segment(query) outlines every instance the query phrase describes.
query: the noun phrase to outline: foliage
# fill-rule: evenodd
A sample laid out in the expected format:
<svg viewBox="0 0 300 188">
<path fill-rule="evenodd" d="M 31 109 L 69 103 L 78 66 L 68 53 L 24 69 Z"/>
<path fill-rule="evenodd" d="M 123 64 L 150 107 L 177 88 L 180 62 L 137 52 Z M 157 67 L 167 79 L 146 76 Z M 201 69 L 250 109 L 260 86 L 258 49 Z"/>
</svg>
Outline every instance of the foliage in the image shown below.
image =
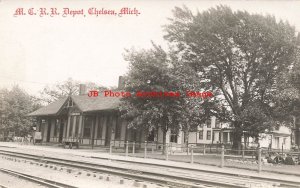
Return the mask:
<svg viewBox="0 0 300 188">
<path fill-rule="evenodd" d="M 176 7 L 174 11 L 174 17 L 170 19 L 170 23 L 164 27 L 166 32 L 165 38 L 169 41 L 182 65 L 192 67 L 199 80 L 205 81 L 206 86 L 214 91 L 214 94 L 217 99 L 219 114 L 223 115 L 223 119 L 229 121 L 234 128 L 234 148 L 239 144 L 243 130 L 252 130 L 251 136 L 258 136 L 259 133 L 270 127 L 273 121 L 273 105 L 277 79 L 279 75 L 287 70 L 294 61 L 296 52 L 297 40 L 294 27 L 291 26 L 286 22 L 281 21 L 277 22 L 274 16 L 265 16 L 239 11 L 233 12 L 229 7 L 223 6 L 217 6 L 206 11 L 198 12 L 194 15 L 187 7 L 180 8 Z"/>
<path fill-rule="evenodd" d="M 201 105 L 198 98 L 198 103 L 193 99 L 188 99 L 184 96 L 188 86 L 183 82 L 187 79 L 182 79 L 178 67 L 176 67 L 176 62 L 172 62 L 170 55 L 165 52 L 162 48 L 153 44 L 153 48 L 149 50 L 134 51 L 136 50 L 127 51 L 125 58 L 130 63 L 129 72 L 126 77 L 126 82 L 125 91 L 133 93 L 131 97 L 123 98 L 121 108 L 124 117 L 130 121 L 129 126 L 146 130 L 146 132 L 152 129 L 158 130 L 160 128 L 164 134 L 164 142 L 167 130 L 177 133 L 180 129 L 189 130 L 191 126 L 198 126 L 204 113 L 201 109 Z M 139 91 L 174 92 L 180 92 L 180 97 L 154 97 L 150 98 L 136 97 L 135 93 Z"/>
<path fill-rule="evenodd" d="M 40 99 L 44 102 L 48 103 L 48 104 L 53 102 L 59 99 L 59 98 L 71 95 L 78 95 L 79 91 L 79 82 L 74 80 L 71 78 L 69 78 L 69 79 L 63 82 L 55 84 L 53 87 L 47 86 L 41 91 L 40 95 L 41 95 Z"/>
<path fill-rule="evenodd" d="M 72 79 L 73 78 L 69 78 L 69 79 L 60 83 L 58 83 L 51 87 L 50 86 L 46 86 L 40 93 L 41 97 L 40 98 L 41 101 L 48 104 L 53 102 L 57 100 L 62 97 L 73 95 L 78 95 L 79 93 L 79 88 L 80 82 Z M 97 89 L 101 91 L 105 90 L 108 88 L 101 86 L 100 86 L 92 82 L 87 82 L 86 85 L 87 90 L 92 90 Z"/>
<path fill-rule="evenodd" d="M 0 114 L 1 114 L 0 118 L 0 131 L 6 135 L 9 131 L 14 131 L 17 136 L 24 136 L 28 134 L 30 130 L 32 124 L 31 119 L 27 115 L 40 107 L 40 104 L 36 102 L 34 98 L 29 95 L 18 86 L 14 86 L 11 90 L 1 89 L 0 93 L 2 93 Z"/>
</svg>

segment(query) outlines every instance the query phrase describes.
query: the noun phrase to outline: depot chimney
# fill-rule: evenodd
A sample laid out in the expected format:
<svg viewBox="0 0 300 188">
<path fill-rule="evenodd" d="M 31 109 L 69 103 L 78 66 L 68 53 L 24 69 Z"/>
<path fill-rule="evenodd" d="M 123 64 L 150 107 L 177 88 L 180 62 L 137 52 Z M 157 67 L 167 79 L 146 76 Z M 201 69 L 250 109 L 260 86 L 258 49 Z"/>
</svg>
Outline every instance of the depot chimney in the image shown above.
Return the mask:
<svg viewBox="0 0 300 188">
<path fill-rule="evenodd" d="M 80 84 L 79 87 L 79 95 L 86 95 L 87 93 L 86 89 L 86 85 L 84 84 Z"/>
</svg>

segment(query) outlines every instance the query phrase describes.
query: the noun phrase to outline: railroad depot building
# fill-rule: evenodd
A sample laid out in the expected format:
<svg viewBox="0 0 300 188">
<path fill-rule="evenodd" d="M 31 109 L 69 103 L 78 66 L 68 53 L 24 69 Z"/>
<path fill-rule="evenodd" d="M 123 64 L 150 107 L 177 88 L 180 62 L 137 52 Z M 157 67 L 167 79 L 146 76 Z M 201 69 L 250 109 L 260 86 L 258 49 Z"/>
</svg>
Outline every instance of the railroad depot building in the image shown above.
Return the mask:
<svg viewBox="0 0 300 188">
<path fill-rule="evenodd" d="M 33 112 L 29 115 L 36 118 L 36 132 L 41 132 L 42 142 L 63 143 L 61 142 L 76 141 L 83 145 L 103 145 L 108 146 L 112 140 L 120 142 L 122 139 L 124 145 L 124 140 L 135 140 L 134 136 L 139 136 L 130 133 L 127 129 L 127 121 L 121 120 L 119 112 L 118 113 L 119 98 L 98 96 L 99 97 L 90 97 L 84 92 L 77 96 L 71 96 L 62 98 L 53 103 L 52 103 Z"/>
<path fill-rule="evenodd" d="M 106 97 L 102 95 L 95 97 L 89 97 L 86 92 L 85 85 L 80 85 L 80 95 L 65 97 L 58 100 L 29 114 L 35 120 L 36 132 L 41 135 L 42 142 L 56 143 L 77 142 L 81 145 L 102 146 L 109 146 L 111 142 L 115 147 L 124 147 L 126 141 L 140 143 L 145 143 L 145 134 L 144 130 L 139 130 L 131 128 L 128 128 L 126 120 L 121 119 L 119 110 L 118 109 L 120 102 L 120 97 Z M 148 142 L 154 142 L 163 143 L 161 130 L 156 133 L 152 132 L 147 137 Z M 180 139 L 175 138 L 180 143 Z M 140 147 L 144 147 L 141 144 Z"/>
</svg>

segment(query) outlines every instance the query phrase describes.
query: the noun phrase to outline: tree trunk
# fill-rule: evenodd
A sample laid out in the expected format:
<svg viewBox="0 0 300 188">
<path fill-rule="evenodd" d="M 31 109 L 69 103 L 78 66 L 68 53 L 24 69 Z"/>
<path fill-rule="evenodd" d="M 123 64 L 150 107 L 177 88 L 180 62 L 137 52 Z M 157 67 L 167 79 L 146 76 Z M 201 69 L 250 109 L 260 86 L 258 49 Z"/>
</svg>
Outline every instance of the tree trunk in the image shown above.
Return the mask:
<svg viewBox="0 0 300 188">
<path fill-rule="evenodd" d="M 186 144 L 187 149 L 188 147 L 189 142 L 188 144 L 189 136 L 189 131 L 187 130 L 185 130 L 184 135 L 185 133 L 184 141 Z M 189 151 L 187 150 L 186 150 L 187 152 Z"/>
<path fill-rule="evenodd" d="M 248 137 L 245 133 L 244 136 L 244 149 L 248 148 L 247 147 L 247 139 Z"/>
<path fill-rule="evenodd" d="M 241 142 L 243 131 L 242 133 L 241 124 L 240 122 L 234 122 L 233 140 L 233 142 L 232 149 L 234 150 L 238 150 L 238 154 L 240 154 L 241 148 Z"/>
<path fill-rule="evenodd" d="M 167 131 L 164 129 L 162 129 L 163 133 L 163 146 L 162 149 L 163 147 L 162 152 L 163 155 L 166 154 L 166 135 Z"/>
</svg>

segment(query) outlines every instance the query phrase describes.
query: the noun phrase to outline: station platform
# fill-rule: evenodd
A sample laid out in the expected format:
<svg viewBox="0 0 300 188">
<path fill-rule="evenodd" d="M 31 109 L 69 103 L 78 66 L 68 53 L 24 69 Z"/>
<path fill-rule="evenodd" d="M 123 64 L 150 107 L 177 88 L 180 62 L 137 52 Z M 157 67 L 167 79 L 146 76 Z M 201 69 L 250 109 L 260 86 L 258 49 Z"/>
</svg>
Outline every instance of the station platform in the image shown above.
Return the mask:
<svg viewBox="0 0 300 188">
<path fill-rule="evenodd" d="M 264 166 L 262 167 L 263 171 L 259 173 L 255 170 L 257 167 L 247 169 L 243 168 L 227 166 L 220 168 L 219 163 L 207 165 L 198 162 L 196 156 L 193 164 L 189 163 L 189 160 L 185 161 L 178 162 L 178 161 L 165 160 L 163 154 L 161 159 L 147 158 L 151 157 L 151 153 L 144 159 L 142 153 L 138 156 L 124 156 L 124 153 L 121 154 L 117 153 L 109 154 L 106 150 L 90 149 L 65 149 L 61 147 L 54 146 L 36 145 L 24 145 L 19 143 L 9 142 L 0 142 L 0 149 L 14 151 L 22 152 L 40 155 L 51 156 L 59 155 L 67 158 L 72 157 L 76 157 L 80 160 L 90 161 L 93 162 L 97 159 L 105 159 L 111 161 L 129 161 L 133 162 L 137 164 L 140 163 L 161 165 L 163 167 L 176 167 L 184 169 L 202 170 L 209 172 L 216 172 L 239 175 L 240 176 L 247 176 L 262 177 L 285 180 L 290 181 L 295 181 L 300 183 L 300 165 L 291 166 L 291 165 L 274 166 L 270 167 Z M 248 165 L 251 166 L 256 166 L 254 165 Z M 189 159 L 189 156 L 186 158 Z"/>
</svg>

